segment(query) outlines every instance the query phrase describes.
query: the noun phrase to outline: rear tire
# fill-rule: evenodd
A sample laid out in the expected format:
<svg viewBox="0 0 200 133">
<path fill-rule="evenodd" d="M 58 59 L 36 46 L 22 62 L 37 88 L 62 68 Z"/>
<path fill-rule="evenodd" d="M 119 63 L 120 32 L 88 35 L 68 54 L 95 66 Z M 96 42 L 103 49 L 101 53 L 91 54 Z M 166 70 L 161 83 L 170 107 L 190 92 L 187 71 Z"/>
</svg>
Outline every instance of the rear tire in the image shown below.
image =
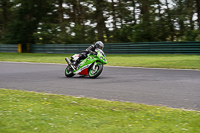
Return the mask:
<svg viewBox="0 0 200 133">
<path fill-rule="evenodd" d="M 96 70 L 91 69 L 93 68 L 92 66 L 89 71 L 89 76 L 90 78 L 94 78 L 98 77 L 101 73 L 103 69 L 103 67 L 102 62 L 101 64 L 100 62 L 96 64 L 95 69 Z"/>
<path fill-rule="evenodd" d="M 65 70 L 65 76 L 68 77 L 72 77 L 76 74 L 73 74 L 73 69 L 68 65 Z"/>
</svg>

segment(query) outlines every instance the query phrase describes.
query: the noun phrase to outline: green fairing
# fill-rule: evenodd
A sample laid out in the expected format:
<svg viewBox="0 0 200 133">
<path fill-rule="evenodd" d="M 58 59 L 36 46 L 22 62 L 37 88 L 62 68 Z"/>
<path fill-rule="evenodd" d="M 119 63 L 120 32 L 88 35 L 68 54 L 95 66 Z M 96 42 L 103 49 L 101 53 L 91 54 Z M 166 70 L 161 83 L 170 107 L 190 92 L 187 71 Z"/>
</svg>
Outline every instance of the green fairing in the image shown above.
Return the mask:
<svg viewBox="0 0 200 133">
<path fill-rule="evenodd" d="M 105 55 L 104 57 L 99 50 L 95 50 L 97 53 L 97 55 L 93 55 L 89 54 L 87 58 L 83 60 L 80 64 L 79 69 L 74 71 L 75 72 L 79 71 L 81 68 L 85 66 L 93 63 L 97 61 L 101 62 L 103 65 L 108 63 L 107 62 Z M 102 61 L 101 59 L 102 56 Z M 104 60 L 106 61 L 103 61 Z"/>
</svg>

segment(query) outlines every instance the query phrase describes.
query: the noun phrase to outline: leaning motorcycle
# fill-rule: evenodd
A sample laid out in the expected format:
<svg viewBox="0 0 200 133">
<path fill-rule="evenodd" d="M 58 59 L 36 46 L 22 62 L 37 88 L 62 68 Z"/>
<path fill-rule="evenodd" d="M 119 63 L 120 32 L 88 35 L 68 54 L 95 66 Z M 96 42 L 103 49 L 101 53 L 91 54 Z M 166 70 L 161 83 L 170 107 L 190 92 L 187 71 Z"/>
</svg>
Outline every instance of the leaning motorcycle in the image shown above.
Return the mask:
<svg viewBox="0 0 200 133">
<path fill-rule="evenodd" d="M 96 55 L 91 54 L 87 54 L 87 58 L 86 58 L 80 62 L 76 69 L 75 64 L 75 63 L 79 56 L 78 54 L 73 55 L 70 60 L 66 57 L 65 59 L 68 64 L 65 70 L 65 76 L 68 77 L 72 77 L 77 74 L 81 75 L 88 76 L 91 78 L 95 78 L 99 76 L 101 73 L 103 69 L 103 65 L 106 64 L 107 64 L 107 62 L 105 54 L 102 50 L 97 48 L 96 50 L 95 48 Z"/>
</svg>

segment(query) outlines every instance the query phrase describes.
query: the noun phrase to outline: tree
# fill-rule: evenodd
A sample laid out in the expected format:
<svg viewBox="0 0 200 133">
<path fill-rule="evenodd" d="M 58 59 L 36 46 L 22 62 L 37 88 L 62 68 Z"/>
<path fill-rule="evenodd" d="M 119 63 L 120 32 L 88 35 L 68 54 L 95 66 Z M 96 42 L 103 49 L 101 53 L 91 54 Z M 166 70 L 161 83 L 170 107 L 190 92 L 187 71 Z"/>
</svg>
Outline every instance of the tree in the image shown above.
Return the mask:
<svg viewBox="0 0 200 133">
<path fill-rule="evenodd" d="M 4 43 L 22 43 L 24 47 L 26 43 L 67 43 L 92 43 L 98 40 L 108 43 L 119 42 L 130 42 L 132 41 L 136 42 L 153 41 L 198 40 L 198 30 L 200 30 L 200 4 L 199 0 L 170 0 L 146 0 L 108 0 L 110 1 L 102 0 L 27 0 L 0 0 L 0 38 L 2 43 L 2 38 L 4 39 Z"/>
<path fill-rule="evenodd" d="M 198 28 L 200 31 L 200 1 L 198 0 L 196 0 L 196 8 L 197 18 Z"/>
<path fill-rule="evenodd" d="M 95 7 L 96 5 L 96 14 L 97 26 L 98 36 L 98 40 L 100 40 L 104 42 L 104 33 L 105 23 L 104 19 L 103 10 L 105 6 L 104 4 L 105 4 L 103 0 L 96 0 Z"/>
<path fill-rule="evenodd" d="M 37 30 L 39 22 L 41 21 L 41 19 L 45 17 L 49 11 L 51 6 L 51 4 L 49 0 L 32 0 L 26 1 L 22 0 L 18 0 L 16 4 L 18 5 L 15 10 L 16 12 L 15 17 L 10 24 L 8 28 L 8 32 L 6 36 L 7 40 L 7 43 L 21 43 L 23 47 L 23 51 L 24 49 L 25 51 L 26 43 L 35 43 L 35 41 L 33 35 L 36 30 Z M 44 10 L 41 10 L 42 9 Z"/>
<path fill-rule="evenodd" d="M 11 9 L 13 5 L 13 3 L 8 0 L 0 0 L 0 41 L 1 43 L 1 38 L 6 34 L 8 26 L 8 24 L 12 16 Z"/>
<path fill-rule="evenodd" d="M 62 32 L 65 32 L 64 17 L 64 13 L 63 9 L 64 11 L 63 6 L 63 0 L 58 0 L 58 14 L 59 18 L 60 28 Z"/>
</svg>

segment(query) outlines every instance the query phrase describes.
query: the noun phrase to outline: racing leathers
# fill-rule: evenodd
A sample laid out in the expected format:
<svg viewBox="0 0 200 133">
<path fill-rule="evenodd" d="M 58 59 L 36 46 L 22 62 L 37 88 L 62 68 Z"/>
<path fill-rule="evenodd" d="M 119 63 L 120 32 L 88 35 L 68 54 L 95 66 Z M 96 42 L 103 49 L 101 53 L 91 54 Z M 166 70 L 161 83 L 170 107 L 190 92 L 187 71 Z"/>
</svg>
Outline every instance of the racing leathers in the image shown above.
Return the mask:
<svg viewBox="0 0 200 133">
<path fill-rule="evenodd" d="M 89 46 L 85 51 L 84 49 L 80 55 L 79 53 L 79 57 L 76 61 L 75 66 L 77 67 L 81 60 L 85 59 L 87 57 L 87 53 L 88 55 L 89 53 L 94 55 L 98 54 L 95 52 L 95 50 L 97 47 L 97 45 L 93 45 Z"/>
</svg>

